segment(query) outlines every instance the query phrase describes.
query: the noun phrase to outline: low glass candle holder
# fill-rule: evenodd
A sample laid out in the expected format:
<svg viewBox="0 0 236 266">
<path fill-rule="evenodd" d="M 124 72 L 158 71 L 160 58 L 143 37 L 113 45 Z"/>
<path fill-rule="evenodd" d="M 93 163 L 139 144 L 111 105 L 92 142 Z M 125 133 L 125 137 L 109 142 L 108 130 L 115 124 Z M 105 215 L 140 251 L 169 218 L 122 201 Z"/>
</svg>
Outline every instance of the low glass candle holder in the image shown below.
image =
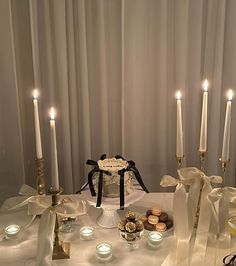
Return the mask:
<svg viewBox="0 0 236 266">
<path fill-rule="evenodd" d="M 12 225 L 8 225 L 5 229 L 4 232 L 5 230 L 5 234 L 6 238 L 12 238 L 16 237 L 19 233 L 21 228 L 20 227 L 19 225 L 13 224 Z"/>
<path fill-rule="evenodd" d="M 89 240 L 93 238 L 94 233 L 94 229 L 93 227 L 85 226 L 86 227 L 82 227 L 80 230 L 80 239 L 83 240 Z"/>
<path fill-rule="evenodd" d="M 105 243 L 99 243 L 96 247 L 96 255 L 97 259 L 101 260 L 102 261 L 107 261 L 111 259 L 112 257 L 112 245 L 108 243 L 104 242 Z"/>
<path fill-rule="evenodd" d="M 153 231 L 154 232 L 150 232 L 148 235 L 148 245 L 153 248 L 157 248 L 161 243 L 163 239 L 163 237 L 161 233 Z"/>
</svg>

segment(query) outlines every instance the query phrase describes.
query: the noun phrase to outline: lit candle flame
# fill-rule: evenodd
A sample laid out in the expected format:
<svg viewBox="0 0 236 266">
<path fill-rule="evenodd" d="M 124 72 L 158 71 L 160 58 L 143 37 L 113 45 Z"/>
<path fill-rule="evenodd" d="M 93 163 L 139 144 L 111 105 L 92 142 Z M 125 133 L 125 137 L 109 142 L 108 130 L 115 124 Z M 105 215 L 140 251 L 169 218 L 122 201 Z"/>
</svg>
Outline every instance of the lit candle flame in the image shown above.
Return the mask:
<svg viewBox="0 0 236 266">
<path fill-rule="evenodd" d="M 227 95 L 228 101 L 231 101 L 233 97 L 233 90 L 231 89 L 229 89 Z"/>
<path fill-rule="evenodd" d="M 209 83 L 207 79 L 205 79 L 202 84 L 204 91 L 207 92 L 208 91 Z"/>
<path fill-rule="evenodd" d="M 52 107 L 50 111 L 50 116 L 51 120 L 54 120 L 55 118 L 55 111 L 53 107 Z"/>
<path fill-rule="evenodd" d="M 37 99 L 39 95 L 39 91 L 36 89 L 34 90 L 33 91 L 33 98 L 36 99 Z"/>
<path fill-rule="evenodd" d="M 177 91 L 176 94 L 176 99 L 179 100 L 181 99 L 182 95 L 180 91 Z"/>
</svg>

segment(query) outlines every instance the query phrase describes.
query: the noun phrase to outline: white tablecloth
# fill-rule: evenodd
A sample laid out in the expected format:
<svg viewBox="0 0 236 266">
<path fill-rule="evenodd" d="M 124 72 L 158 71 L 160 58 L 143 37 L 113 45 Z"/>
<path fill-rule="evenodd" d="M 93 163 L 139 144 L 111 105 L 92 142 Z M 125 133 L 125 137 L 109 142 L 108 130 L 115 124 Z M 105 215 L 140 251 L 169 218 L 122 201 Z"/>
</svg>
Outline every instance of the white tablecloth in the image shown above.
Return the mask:
<svg viewBox="0 0 236 266">
<path fill-rule="evenodd" d="M 140 248 L 129 252 L 125 247 L 125 243 L 120 237 L 117 229 L 106 229 L 99 227 L 96 223 L 96 219 L 102 210 L 90 207 L 87 215 L 79 217 L 79 223 L 71 233 L 60 233 L 60 239 L 71 242 L 71 258 L 67 260 L 61 260 L 53 261 L 53 265 L 67 265 L 72 266 L 76 265 L 85 266 L 95 265 L 118 266 L 141 266 L 145 265 L 152 266 L 157 266 L 161 264 L 168 254 L 171 247 L 173 238 L 172 234 L 166 236 L 158 249 L 154 250 L 150 249 L 147 245 L 147 238 L 143 237 L 139 242 Z M 18 239 L 14 240 L 8 240 L 2 239 L 0 243 L 0 266 L 18 266 L 33 265 L 37 250 L 37 238 L 39 219 L 38 217 L 30 227 L 22 231 Z M 130 206 L 127 208 L 142 214 L 150 207 L 157 204 L 161 206 L 164 211 L 171 212 L 173 208 L 173 193 L 150 193 L 145 195 L 143 199 Z M 22 197 L 9 198 L 0 209 L 0 231 L 8 224 L 14 223 L 22 225 L 26 224 L 30 219 L 26 214 L 26 209 L 19 210 L 11 213 L 5 211 L 7 207 L 15 205 Z M 97 244 L 104 241 L 109 242 L 113 245 L 113 257 L 109 262 L 103 263 L 97 261 L 95 254 L 95 248 Z M 80 228 L 86 224 L 95 228 L 95 236 L 93 240 L 87 241 L 80 240 L 79 232 Z M 231 242 L 232 251 L 236 251 L 235 239 Z M 68 195 L 74 198 L 81 198 L 81 195 Z M 120 217 L 123 218 L 124 212 L 119 210 Z M 216 265 L 222 265 L 222 260 L 216 263 Z M 208 250 L 215 248 L 209 245 Z"/>
<path fill-rule="evenodd" d="M 113 257 L 110 261 L 105 263 L 105 265 L 140 266 L 145 264 L 148 265 L 160 265 L 168 253 L 171 236 L 167 236 L 158 250 L 150 250 L 147 245 L 146 237 L 144 237 L 139 241 L 140 247 L 136 250 L 130 251 L 125 248 L 125 243 L 120 237 L 117 229 L 103 229 L 96 224 L 96 219 L 102 210 L 90 207 L 87 215 L 81 216 L 79 219 L 79 223 L 71 233 L 60 233 L 60 239 L 71 242 L 71 258 L 68 260 L 61 260 L 53 261 L 53 265 L 68 265 L 72 266 L 77 265 L 85 266 L 94 265 L 101 265 L 101 262 L 97 261 L 95 254 L 95 248 L 98 243 L 103 241 L 110 242 L 113 247 Z M 34 265 L 34 260 L 37 250 L 37 237 L 39 221 L 38 217 L 31 226 L 21 232 L 18 239 L 14 240 L 8 240 L 2 239 L 0 243 L 0 266 L 13 266 Z M 151 193 L 146 195 L 143 199 L 128 208 L 142 214 L 151 206 L 158 204 L 166 211 L 171 211 L 173 194 L 171 193 Z M 6 214 L 6 208 L 15 205 L 21 197 L 14 197 L 5 201 L 0 211 L 0 228 L 1 230 L 8 224 L 14 223 L 22 225 L 26 224 L 30 217 L 27 217 L 25 209 Z M 95 228 L 95 236 L 93 240 L 87 241 L 80 240 L 79 232 L 80 228 L 86 224 Z M 119 210 L 120 217 L 123 218 L 124 212 Z M 82 196 L 76 195 L 70 195 L 70 197 L 79 198 Z"/>
</svg>

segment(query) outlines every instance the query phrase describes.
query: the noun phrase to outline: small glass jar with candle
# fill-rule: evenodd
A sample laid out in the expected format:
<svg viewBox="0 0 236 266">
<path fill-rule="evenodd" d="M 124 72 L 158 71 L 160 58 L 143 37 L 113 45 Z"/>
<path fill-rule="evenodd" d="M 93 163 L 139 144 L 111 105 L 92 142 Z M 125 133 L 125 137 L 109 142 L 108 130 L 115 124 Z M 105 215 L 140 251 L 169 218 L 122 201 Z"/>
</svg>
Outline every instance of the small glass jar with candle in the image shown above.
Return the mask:
<svg viewBox="0 0 236 266">
<path fill-rule="evenodd" d="M 161 233 L 154 231 L 153 231 L 149 233 L 148 236 L 148 245 L 153 248 L 157 248 L 161 243 L 163 239 L 163 237 Z"/>
<path fill-rule="evenodd" d="M 112 257 L 112 245 L 108 243 L 104 242 L 105 243 L 99 243 L 96 247 L 96 255 L 97 259 L 101 260 L 102 261 L 107 261 L 111 259 Z"/>
<path fill-rule="evenodd" d="M 7 239 L 18 237 L 16 236 L 19 234 L 20 230 L 20 226 L 15 224 L 10 224 L 12 225 L 8 225 L 5 229 L 4 232 L 5 230 L 5 235 Z"/>
<path fill-rule="evenodd" d="M 80 231 L 80 239 L 83 240 L 91 240 L 93 237 L 94 233 L 94 229 L 93 227 L 85 226 L 81 228 Z"/>
</svg>

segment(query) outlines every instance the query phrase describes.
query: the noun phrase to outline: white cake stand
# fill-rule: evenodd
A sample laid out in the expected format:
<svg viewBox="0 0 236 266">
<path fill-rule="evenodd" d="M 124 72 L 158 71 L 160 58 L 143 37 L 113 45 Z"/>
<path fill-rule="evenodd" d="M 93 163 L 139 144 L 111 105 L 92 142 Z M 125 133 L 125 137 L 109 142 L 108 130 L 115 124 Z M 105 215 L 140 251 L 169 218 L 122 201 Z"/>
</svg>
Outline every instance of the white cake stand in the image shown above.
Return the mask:
<svg viewBox="0 0 236 266">
<path fill-rule="evenodd" d="M 101 207 L 102 211 L 101 215 L 97 218 L 97 224 L 102 227 L 105 228 L 112 228 L 117 227 L 117 224 L 120 219 L 119 215 L 118 215 L 117 211 L 120 207 L 120 198 L 118 197 L 116 198 L 102 197 L 102 202 Z M 130 194 L 126 196 L 125 197 L 125 207 L 127 207 L 132 204 L 139 200 L 141 200 L 146 193 L 146 192 L 141 189 L 137 188 Z M 86 200 L 87 200 L 90 205 L 96 207 L 97 197 L 98 196 L 91 196 L 90 189 L 83 191 L 82 190 L 82 194 Z"/>
</svg>

